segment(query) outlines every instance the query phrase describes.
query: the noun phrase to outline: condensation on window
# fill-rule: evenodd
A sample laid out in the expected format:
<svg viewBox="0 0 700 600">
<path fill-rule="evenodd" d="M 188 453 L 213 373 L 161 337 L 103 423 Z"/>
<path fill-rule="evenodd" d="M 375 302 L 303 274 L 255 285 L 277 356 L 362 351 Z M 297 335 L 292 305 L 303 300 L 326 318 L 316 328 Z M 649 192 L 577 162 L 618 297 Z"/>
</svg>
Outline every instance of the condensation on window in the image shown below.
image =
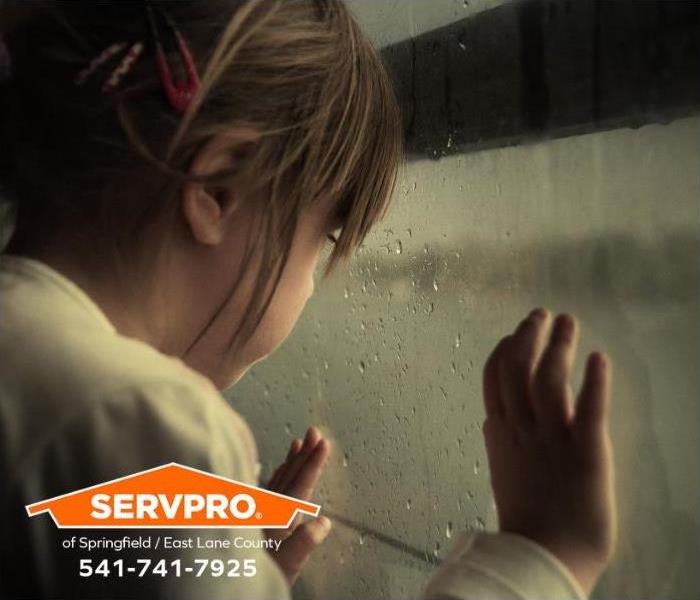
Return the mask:
<svg viewBox="0 0 700 600">
<path fill-rule="evenodd" d="M 335 522 L 332 534 L 312 558 L 293 591 L 295 598 L 416 598 L 459 532 L 497 528 L 481 428 L 484 417 L 481 393 L 482 366 L 491 349 L 535 305 L 575 314 L 582 336 L 572 385 L 578 390 L 585 355 L 598 348 L 607 352 L 613 361 L 612 431 L 615 444 L 621 539 L 615 560 L 594 593 L 594 598 L 693 598 L 700 588 L 697 565 L 700 560 L 700 415 L 699 276 L 700 118 L 691 116 L 660 124 L 610 130 L 445 156 L 437 160 L 413 157 L 402 172 L 388 217 L 376 226 L 347 268 L 318 285 L 295 331 L 276 354 L 256 366 L 226 395 L 252 426 L 261 452 L 264 479 L 285 455 L 291 441 L 314 423 L 332 440 L 335 450 L 314 498 Z M 391 41 L 462 18 L 454 10 L 479 10 L 479 2 L 435 2 L 429 20 L 424 3 L 414 0 L 358 9 L 378 37 Z"/>
</svg>

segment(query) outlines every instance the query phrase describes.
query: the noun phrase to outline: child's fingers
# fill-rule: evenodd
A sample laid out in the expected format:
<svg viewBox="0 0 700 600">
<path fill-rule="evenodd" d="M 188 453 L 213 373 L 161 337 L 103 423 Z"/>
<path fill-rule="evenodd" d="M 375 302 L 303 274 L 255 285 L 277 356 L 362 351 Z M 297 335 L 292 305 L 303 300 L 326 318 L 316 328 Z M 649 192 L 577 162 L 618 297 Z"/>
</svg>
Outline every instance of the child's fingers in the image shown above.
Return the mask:
<svg viewBox="0 0 700 600">
<path fill-rule="evenodd" d="M 267 484 L 267 489 L 273 489 L 278 490 L 279 482 L 288 468 L 292 458 L 299 453 L 303 445 L 303 441 L 299 438 L 295 438 L 291 444 L 284 462 L 277 467 Z"/>
<path fill-rule="evenodd" d="M 286 489 L 295 478 L 302 467 L 314 450 L 319 442 L 323 439 L 321 433 L 317 428 L 312 426 L 308 429 L 302 446 L 299 452 L 295 454 L 287 464 L 287 468 L 281 473 L 278 484 L 281 489 Z"/>
<path fill-rule="evenodd" d="M 322 516 L 298 527 L 290 537 L 286 539 L 276 554 L 275 559 L 291 585 L 308 560 L 311 554 L 325 539 L 330 531 L 332 523 L 327 517 Z"/>
<path fill-rule="evenodd" d="M 575 422 L 577 427 L 585 431 L 599 431 L 605 426 L 609 402 L 611 382 L 611 368 L 610 363 L 605 354 L 598 352 L 590 353 L 587 361 L 583 383 L 577 400 Z"/>
<path fill-rule="evenodd" d="M 275 470 L 270 478 L 267 483 L 267 489 L 278 491 L 278 485 L 279 479 L 282 474 L 287 467 L 287 463 L 281 463 Z"/>
<path fill-rule="evenodd" d="M 521 321 L 510 340 L 501 361 L 501 388 L 503 402 L 507 419 L 518 427 L 528 427 L 534 420 L 530 396 L 530 385 L 536 357 L 543 342 L 545 321 L 548 313 L 540 309 L 536 309 Z"/>
<path fill-rule="evenodd" d="M 291 483 L 286 493 L 294 497 L 305 500 L 310 498 L 314 488 L 319 479 L 324 467 L 330 453 L 330 442 L 324 439 L 319 442 L 307 461 L 297 473 L 296 477 Z"/>
<path fill-rule="evenodd" d="M 288 461 L 301 450 L 303 443 L 300 438 L 295 438 L 290 445 L 290 447 L 287 455 L 285 461 Z"/>
<path fill-rule="evenodd" d="M 301 525 L 303 521 L 303 513 L 297 512 L 287 528 L 281 529 L 271 529 L 265 531 L 265 535 L 276 540 L 283 541 L 292 535 L 299 525 Z"/>
<path fill-rule="evenodd" d="M 288 453 L 284 462 L 278 466 L 269 480 L 267 485 L 267 489 L 278 489 L 274 486 L 277 486 L 280 478 L 287 468 L 292 457 L 296 455 L 300 450 L 302 446 L 302 440 L 299 438 L 295 438 L 290 445 Z"/>
<path fill-rule="evenodd" d="M 552 315 L 548 309 L 540 307 L 533 310 L 529 315 L 536 319 L 538 323 L 537 333 L 533 349 L 530 376 L 530 385 L 532 385 L 532 380 L 535 371 L 540 361 L 550 335 L 552 324 Z"/>
<path fill-rule="evenodd" d="M 483 396 L 486 414 L 487 418 L 500 418 L 504 415 L 504 411 L 501 400 L 499 367 L 500 357 L 507 343 L 510 336 L 506 336 L 500 340 L 485 363 L 483 374 Z"/>
<path fill-rule="evenodd" d="M 296 529 L 303 521 L 303 515 L 301 512 L 297 512 L 289 525 L 286 538 L 293 533 Z"/>
<path fill-rule="evenodd" d="M 568 314 L 564 313 L 557 316 L 553 325 L 548 344 L 537 367 L 533 382 L 534 410 L 537 418 L 547 430 L 552 431 L 560 428 L 570 420 L 570 400 L 571 392 L 569 383 L 570 373 L 575 357 L 578 334 L 576 319 Z"/>
</svg>

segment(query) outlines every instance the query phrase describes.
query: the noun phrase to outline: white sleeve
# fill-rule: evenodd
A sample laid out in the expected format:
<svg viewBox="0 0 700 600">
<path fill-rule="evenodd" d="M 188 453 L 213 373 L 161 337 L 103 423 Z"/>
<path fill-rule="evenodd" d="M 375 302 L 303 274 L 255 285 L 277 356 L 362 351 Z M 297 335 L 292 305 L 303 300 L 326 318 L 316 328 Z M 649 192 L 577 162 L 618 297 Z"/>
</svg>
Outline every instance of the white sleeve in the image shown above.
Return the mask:
<svg viewBox="0 0 700 600">
<path fill-rule="evenodd" d="M 444 562 L 430 579 L 424 590 L 423 600 L 585 600 L 586 596 L 577 581 L 564 564 L 542 546 L 522 536 L 508 533 L 462 532 L 456 540 Z"/>
<path fill-rule="evenodd" d="M 56 427 L 51 439 L 41 444 L 24 466 L 13 494 L 27 503 L 69 492 L 171 462 L 175 462 L 249 484 L 257 485 L 257 474 L 250 444 L 240 426 L 241 419 L 217 392 L 186 383 L 157 381 L 114 391 L 80 415 L 74 415 Z M 177 558 L 182 565 L 192 564 L 195 559 L 223 559 L 228 573 L 232 561 L 239 561 L 241 574 L 236 577 L 186 574 L 139 578 L 133 575 L 82 578 L 78 576 L 79 559 L 98 557 L 84 550 L 61 549 L 61 540 L 76 535 L 95 539 L 166 535 L 176 538 L 199 538 L 263 540 L 264 536 L 261 529 L 172 529 L 58 530 L 47 514 L 22 521 L 24 530 L 12 533 L 30 541 L 25 573 L 33 579 L 24 583 L 39 591 L 41 597 L 149 598 L 227 600 L 242 599 L 289 600 L 290 590 L 284 575 L 262 544 L 255 547 L 210 550 L 197 548 L 153 551 L 127 549 L 101 557 L 134 562 L 138 558 L 166 559 L 168 565 Z M 254 559 L 257 573 L 254 577 L 242 577 L 244 559 Z"/>
</svg>

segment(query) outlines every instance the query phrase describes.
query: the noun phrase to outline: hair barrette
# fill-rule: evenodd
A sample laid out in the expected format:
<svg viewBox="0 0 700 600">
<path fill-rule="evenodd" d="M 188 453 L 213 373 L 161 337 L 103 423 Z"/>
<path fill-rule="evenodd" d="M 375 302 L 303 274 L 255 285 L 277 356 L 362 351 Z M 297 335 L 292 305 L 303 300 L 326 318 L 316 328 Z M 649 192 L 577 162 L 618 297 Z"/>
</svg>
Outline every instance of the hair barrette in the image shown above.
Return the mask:
<svg viewBox="0 0 700 600">
<path fill-rule="evenodd" d="M 169 103 L 179 112 L 184 112 L 187 108 L 200 87 L 200 81 L 194 60 L 187 44 L 170 15 L 165 10 L 159 9 L 166 23 L 170 29 L 176 41 L 182 62 L 185 69 L 187 78 L 183 81 L 174 81 L 172 71 L 167 62 L 166 56 L 156 24 L 153 8 L 150 2 L 146 2 L 146 9 L 151 32 L 156 48 L 156 59 L 159 76 Z"/>
<path fill-rule="evenodd" d="M 116 43 L 110 46 L 92 60 L 86 68 L 80 71 L 75 80 L 76 85 L 82 85 L 99 67 L 124 49 L 127 44 L 123 43 Z"/>
<path fill-rule="evenodd" d="M 174 81 L 172 71 L 166 59 L 166 55 L 156 23 L 153 6 L 148 1 L 145 6 L 149 30 L 152 37 L 155 48 L 156 65 L 161 83 L 168 101 L 173 108 L 179 112 L 185 112 L 199 88 L 200 82 L 195 63 L 186 41 L 175 25 L 169 14 L 162 8 L 158 9 L 175 39 L 187 76 L 185 81 Z M 101 90 L 105 92 L 115 89 L 131 69 L 144 50 L 144 44 L 138 40 L 130 46 L 128 51 L 103 85 Z M 75 80 L 76 85 L 81 85 L 93 75 L 95 71 L 115 57 L 121 54 L 129 45 L 125 42 L 119 42 L 111 45 L 94 58 L 87 67 L 80 71 Z M 0 62 L 1 60 L 2 47 L 0 44 Z"/>
<path fill-rule="evenodd" d="M 133 64 L 143 51 L 143 44 L 140 42 L 136 42 L 131 47 L 128 52 L 119 65 L 112 73 L 108 80 L 103 84 L 102 91 L 104 92 L 117 87 L 122 77 L 127 74 Z"/>
</svg>

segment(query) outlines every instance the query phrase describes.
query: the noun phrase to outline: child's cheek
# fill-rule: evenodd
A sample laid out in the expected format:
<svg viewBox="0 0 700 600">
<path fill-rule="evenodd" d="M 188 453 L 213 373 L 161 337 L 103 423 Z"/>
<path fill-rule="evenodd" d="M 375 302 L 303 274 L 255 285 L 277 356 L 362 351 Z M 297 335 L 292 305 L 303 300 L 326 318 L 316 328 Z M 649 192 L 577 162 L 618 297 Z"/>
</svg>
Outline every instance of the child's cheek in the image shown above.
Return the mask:
<svg viewBox="0 0 700 600">
<path fill-rule="evenodd" d="M 255 348 L 253 360 L 259 360 L 273 353 L 285 340 L 293 330 L 309 296 L 307 290 L 300 289 L 295 291 L 296 293 L 277 294 L 271 303 L 256 333 L 251 341 Z"/>
</svg>

